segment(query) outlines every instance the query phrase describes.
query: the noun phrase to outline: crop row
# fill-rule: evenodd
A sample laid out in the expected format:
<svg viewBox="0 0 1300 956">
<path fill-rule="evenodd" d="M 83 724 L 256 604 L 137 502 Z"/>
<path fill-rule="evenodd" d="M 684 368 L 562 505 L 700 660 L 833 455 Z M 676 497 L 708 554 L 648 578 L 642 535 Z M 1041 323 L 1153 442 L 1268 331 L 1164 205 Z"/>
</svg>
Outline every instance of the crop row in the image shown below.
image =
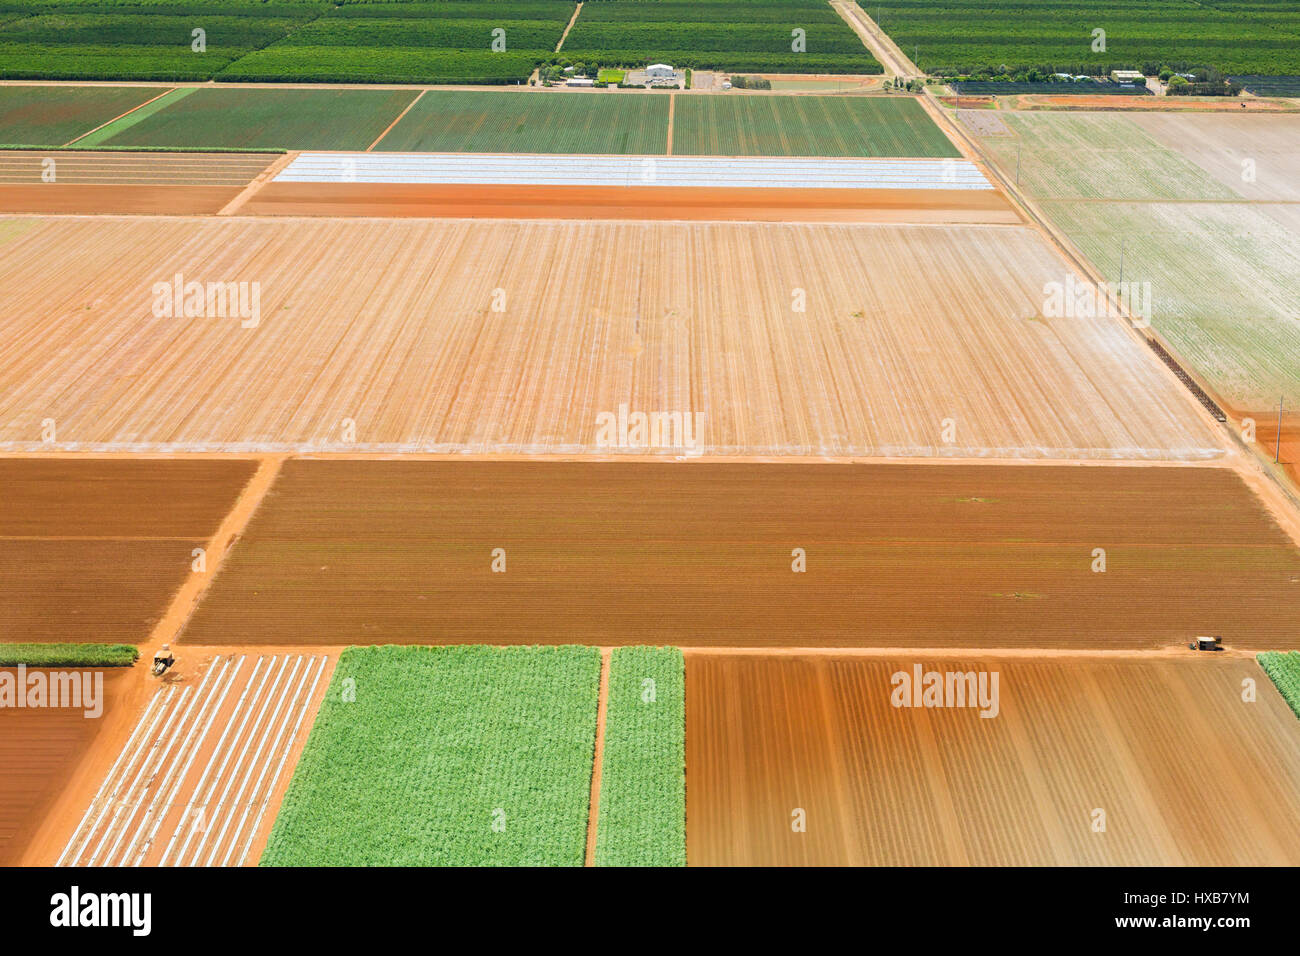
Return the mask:
<svg viewBox="0 0 1300 956">
<path fill-rule="evenodd" d="M 1206 66 L 1229 72 L 1272 74 L 1300 74 L 1300 11 L 1293 6 L 1214 8 L 1183 0 L 1137 0 L 1131 3 L 1042 0 L 1030 6 L 1018 0 L 897 0 L 877 6 L 865 5 L 892 39 L 927 72 L 951 74 L 1006 67 L 1015 70 L 1046 67 L 1066 72 L 1100 73 L 1116 68 L 1167 65 L 1179 69 Z"/>
<path fill-rule="evenodd" d="M 0 647 L 0 666 L 8 667 L 20 665 L 48 667 L 83 667 L 130 666 L 139 656 L 136 646 L 117 644 L 2 643 Z"/>
<path fill-rule="evenodd" d="M 255 4 L 224 0 L 210 4 L 147 4 L 139 6 L 93 0 L 87 3 L 0 6 L 0 77 L 31 78 L 184 80 L 193 79 L 476 83 L 523 82 L 537 65 L 552 55 L 575 6 L 571 0 L 524 0 L 491 4 L 480 0 L 370 4 L 334 7 L 316 2 Z"/>
<path fill-rule="evenodd" d="M 619 647 L 611 652 L 595 861 L 599 866 L 682 866 L 686 865 L 685 808 L 685 669 L 681 650 L 669 647 Z"/>
<path fill-rule="evenodd" d="M 660 61 L 680 67 L 757 72 L 806 73 L 881 73 L 882 69 L 848 25 L 825 3 L 728 2 L 711 0 L 698 4 L 669 0 L 651 3 L 634 0 L 592 0 L 584 4 L 562 50 L 571 59 L 608 66 L 633 66 Z"/>
</svg>

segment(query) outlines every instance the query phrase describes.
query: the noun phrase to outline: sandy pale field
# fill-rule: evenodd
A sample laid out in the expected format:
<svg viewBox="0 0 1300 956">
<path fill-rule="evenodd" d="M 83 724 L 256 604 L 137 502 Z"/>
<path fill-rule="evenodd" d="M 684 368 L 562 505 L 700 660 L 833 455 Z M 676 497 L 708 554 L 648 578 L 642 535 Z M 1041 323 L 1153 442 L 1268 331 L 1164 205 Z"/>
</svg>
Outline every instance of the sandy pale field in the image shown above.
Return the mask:
<svg viewBox="0 0 1300 956">
<path fill-rule="evenodd" d="M 1224 440 L 1173 376 L 1115 318 L 1046 317 L 1048 283 L 1064 286 L 1069 273 L 1036 232 L 1023 227 L 248 219 L 73 219 L 0 222 L 0 412 L 0 450 L 426 451 L 476 453 L 647 453 L 647 447 L 599 442 L 599 416 L 627 412 L 692 415 L 700 424 L 693 451 L 705 454 L 926 456 L 1037 458 L 1209 459 L 1224 454 Z M 57 439 L 45 442 L 41 422 L 57 421 Z M 648 453 L 679 454 L 681 447 L 652 447 Z"/>
</svg>

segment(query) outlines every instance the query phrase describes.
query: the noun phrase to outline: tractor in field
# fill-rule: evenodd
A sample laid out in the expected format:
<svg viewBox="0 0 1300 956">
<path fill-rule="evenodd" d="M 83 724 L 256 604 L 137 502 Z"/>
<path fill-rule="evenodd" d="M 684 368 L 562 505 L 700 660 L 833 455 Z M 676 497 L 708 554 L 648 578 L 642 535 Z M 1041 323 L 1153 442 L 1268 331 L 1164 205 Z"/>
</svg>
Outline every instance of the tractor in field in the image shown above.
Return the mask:
<svg viewBox="0 0 1300 956">
<path fill-rule="evenodd" d="M 1221 636 L 1198 636 L 1194 642 L 1189 644 L 1189 649 L 1200 651 L 1217 651 L 1222 650 L 1222 641 Z"/>
<path fill-rule="evenodd" d="M 154 655 L 152 667 L 152 674 L 156 677 L 160 677 L 170 668 L 174 665 L 176 659 L 168 644 L 164 644 Z"/>
</svg>

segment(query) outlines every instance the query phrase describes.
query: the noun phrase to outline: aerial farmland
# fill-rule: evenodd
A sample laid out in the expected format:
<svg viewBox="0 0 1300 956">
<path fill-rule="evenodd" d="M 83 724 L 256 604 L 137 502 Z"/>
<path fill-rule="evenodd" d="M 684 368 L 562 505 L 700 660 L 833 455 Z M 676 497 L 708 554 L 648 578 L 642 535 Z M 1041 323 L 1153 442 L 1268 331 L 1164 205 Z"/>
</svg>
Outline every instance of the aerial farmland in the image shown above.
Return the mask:
<svg viewBox="0 0 1300 956">
<path fill-rule="evenodd" d="M 0 9 L 0 779 L 0 863 L 53 875 L 52 893 L 91 884 L 84 869 L 141 867 L 160 936 L 205 895 L 357 893 L 359 913 L 410 908 L 388 867 L 881 867 L 886 904 L 904 867 L 983 868 L 972 898 L 1007 923 L 1026 884 L 1052 892 L 1056 927 L 1128 914 L 1112 895 L 1177 889 L 1210 866 L 1228 891 L 1247 873 L 1300 866 L 1300 157 L 1296 11 L 1270 0 L 1113 4 L 728 0 L 475 0 L 80 3 L 16 0 Z M 952 895 L 936 869 L 916 899 Z"/>
</svg>

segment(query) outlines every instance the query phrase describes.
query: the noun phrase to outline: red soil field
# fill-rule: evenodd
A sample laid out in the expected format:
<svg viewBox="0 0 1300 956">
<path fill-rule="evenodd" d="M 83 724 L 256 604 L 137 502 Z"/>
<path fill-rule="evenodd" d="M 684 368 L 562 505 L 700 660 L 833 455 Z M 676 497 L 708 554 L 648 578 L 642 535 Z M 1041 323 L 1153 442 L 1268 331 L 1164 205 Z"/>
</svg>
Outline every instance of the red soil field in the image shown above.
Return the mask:
<svg viewBox="0 0 1300 956">
<path fill-rule="evenodd" d="M 215 214 L 238 195 L 246 185 L 280 157 L 276 154 L 237 154 L 26 151 L 0 152 L 0 214 L 131 214 L 192 215 Z M 43 181 L 47 162 L 52 163 L 53 182 Z"/>
<path fill-rule="evenodd" d="M 240 211 L 252 215 L 561 219 L 711 220 L 716 221 L 970 223 L 1016 224 L 1022 221 L 998 190 L 984 190 L 699 188 L 695 187 L 622 187 L 325 183 L 271 182 L 256 193 Z"/>
<path fill-rule="evenodd" d="M 1300 865 L 1300 788 L 1300 739 L 1291 710 L 1253 659 L 1221 656 L 1182 659 L 1088 658 L 953 659 L 687 651 L 687 851 L 691 865 Z M 912 674 L 919 663 L 923 671 L 998 673 L 997 716 L 982 718 L 976 708 L 893 707 L 894 673 Z M 1244 680 L 1254 681 L 1258 699 L 1249 704 L 1241 699 Z M 794 830 L 795 810 L 803 810 L 804 831 Z"/>
<path fill-rule="evenodd" d="M 241 193 L 241 187 L 209 187 L 162 185 L 122 185 L 45 184 L 41 185 L 0 185 L 0 214 L 69 214 L 82 215 L 105 214 L 138 215 L 208 215 L 216 213 Z"/>
<path fill-rule="evenodd" d="M 1154 648 L 1217 633 L 1232 647 L 1300 648 L 1300 552 L 1234 472 L 1222 468 L 783 463 L 400 460 L 294 460 L 288 461 L 184 632 L 183 641 L 202 644 L 549 643 L 781 646 Z M 806 572 L 793 572 L 794 548 L 805 549 Z M 496 547 L 505 551 L 506 572 L 491 570 Z M 1106 572 L 1092 571 L 1097 547 L 1106 550 Z"/>
<path fill-rule="evenodd" d="M 26 709 L 0 708 L 0 806 L 0 867 L 18 864 L 36 831 L 79 764 L 99 739 L 111 736 L 110 724 L 122 705 L 122 698 L 129 679 L 129 669 L 103 669 L 104 714 L 98 718 L 86 718 L 80 709 Z"/>
<path fill-rule="evenodd" d="M 171 597 L 191 573 L 192 548 L 205 546 L 254 470 L 256 462 L 237 460 L 27 459 L 0 459 L 0 486 L 4 487 L 7 507 L 0 514 L 0 642 L 138 642 L 147 639 L 151 625 L 162 615 Z"/>
</svg>

